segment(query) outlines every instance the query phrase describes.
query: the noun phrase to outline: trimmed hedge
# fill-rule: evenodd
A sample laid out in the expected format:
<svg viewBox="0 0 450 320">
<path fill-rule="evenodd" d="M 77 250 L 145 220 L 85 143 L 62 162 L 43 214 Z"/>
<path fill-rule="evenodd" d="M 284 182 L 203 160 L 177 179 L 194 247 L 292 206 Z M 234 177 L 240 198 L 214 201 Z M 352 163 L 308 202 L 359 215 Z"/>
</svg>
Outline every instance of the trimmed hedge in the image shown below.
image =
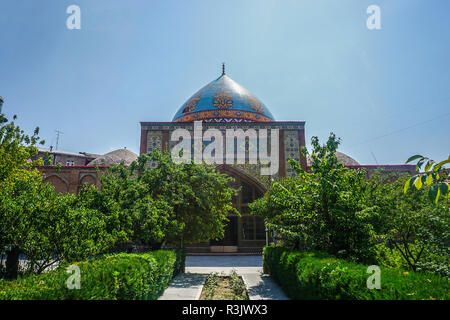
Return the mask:
<svg viewBox="0 0 450 320">
<path fill-rule="evenodd" d="M 88 261 L 73 263 L 80 268 L 80 289 L 68 289 L 66 283 L 70 275 L 66 272 L 66 268 L 62 267 L 45 274 L 26 276 L 13 281 L 0 280 L 0 300 L 60 300 L 71 299 L 94 300 L 107 300 L 156 299 L 164 290 L 175 275 L 184 270 L 184 261 L 185 255 L 184 251 L 164 250 L 159 250 L 140 254 L 128 254 L 124 253 L 108 255 Z"/>
<path fill-rule="evenodd" d="M 431 273 L 416 273 L 394 268 L 381 267 L 381 289 L 368 289 L 366 283 L 367 279 L 371 274 L 367 273 L 367 265 L 359 264 L 336 258 L 325 253 L 293 251 L 282 247 L 265 247 L 263 257 L 264 272 L 270 274 L 275 281 L 279 283 L 289 297 L 296 299 L 329 299 L 370 300 L 374 299 L 395 300 L 438 299 L 450 300 L 450 288 L 448 279 Z"/>
</svg>

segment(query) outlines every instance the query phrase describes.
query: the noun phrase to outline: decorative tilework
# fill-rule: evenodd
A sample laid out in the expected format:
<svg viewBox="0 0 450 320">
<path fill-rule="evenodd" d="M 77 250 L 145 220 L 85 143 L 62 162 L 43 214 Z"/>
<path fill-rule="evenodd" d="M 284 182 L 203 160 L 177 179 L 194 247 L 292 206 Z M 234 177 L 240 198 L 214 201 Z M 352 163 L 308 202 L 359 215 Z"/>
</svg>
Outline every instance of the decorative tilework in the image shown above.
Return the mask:
<svg viewBox="0 0 450 320">
<path fill-rule="evenodd" d="M 206 120 L 202 120 L 204 125 L 204 131 L 208 128 L 227 129 L 233 128 L 246 130 L 252 128 L 256 130 L 265 129 L 295 130 L 299 130 L 304 129 L 306 123 L 302 122 L 276 121 L 262 122 L 257 123 L 253 122 L 252 123 L 244 122 L 235 122 L 231 123 L 225 122 L 220 123 L 210 122 Z M 189 122 L 141 122 L 141 126 L 143 130 L 150 130 L 154 131 L 163 130 L 175 130 L 180 128 L 184 128 L 190 130 L 193 128 L 193 123 Z M 207 122 L 207 126 L 205 125 Z"/>
<path fill-rule="evenodd" d="M 196 93 L 178 110 L 173 119 L 174 122 L 191 122 L 197 120 L 206 120 L 209 122 L 268 122 L 274 120 L 273 116 L 263 103 L 259 100 L 250 92 L 230 78 L 226 75 L 223 75 L 205 86 Z"/>
<path fill-rule="evenodd" d="M 272 119 L 264 115 L 258 113 L 236 110 L 210 110 L 208 111 L 203 111 L 187 114 L 176 119 L 174 122 L 191 122 L 200 120 L 204 120 L 206 122 L 268 122 L 272 121 Z"/>
<path fill-rule="evenodd" d="M 217 93 L 213 98 L 213 106 L 218 109 L 223 110 L 229 109 L 229 108 L 233 106 L 233 96 L 227 93 Z"/>
<path fill-rule="evenodd" d="M 264 187 L 269 188 L 270 186 L 271 181 L 271 177 L 269 176 L 264 176 L 260 175 L 261 168 L 261 164 L 249 164 L 245 163 L 247 164 L 235 164 L 230 166 L 242 171 L 252 177 L 264 186 Z"/>
<path fill-rule="evenodd" d="M 252 96 L 250 96 L 247 98 L 250 108 L 254 110 L 255 112 L 263 114 L 264 112 L 264 107 L 263 109 L 259 100 Z"/>
<path fill-rule="evenodd" d="M 147 136 L 147 153 L 151 153 L 152 151 L 156 149 L 162 151 L 162 131 L 148 131 Z M 152 162 L 148 164 L 150 167 L 154 167 L 158 164 L 156 162 Z"/>
<path fill-rule="evenodd" d="M 197 108 L 200 98 L 201 98 L 201 94 L 197 94 L 193 96 L 185 103 L 185 106 L 182 112 L 184 114 L 192 112 Z"/>
<path fill-rule="evenodd" d="M 298 131 L 284 131 L 284 145 L 285 149 L 286 169 L 286 176 L 292 176 L 296 173 L 295 172 L 288 162 L 289 159 L 292 159 L 298 161 L 296 162 L 300 162 L 300 153 L 299 140 Z"/>
<path fill-rule="evenodd" d="M 249 164 L 247 156 L 246 157 L 246 164 L 236 164 L 230 165 L 236 168 L 245 172 L 254 178 L 258 181 L 263 185 L 269 187 L 271 178 L 277 178 L 279 174 L 272 176 L 265 176 L 260 175 L 261 169 L 261 164 Z M 203 124 L 203 132 L 210 128 L 215 128 L 221 131 L 222 135 L 224 139 L 223 144 L 224 163 L 225 163 L 226 143 L 225 138 L 227 129 L 240 129 L 244 130 L 253 129 L 257 130 L 262 129 L 268 129 L 268 126 L 243 126 L 239 125 L 235 126 L 219 126 L 216 124 Z M 247 152 L 252 151 L 258 151 L 258 146 L 251 143 L 246 139 L 244 148 Z M 177 141 L 171 141 L 170 138 L 174 130 L 179 129 L 175 125 L 169 133 L 169 151 L 179 142 Z M 188 130 L 193 138 L 193 127 L 185 124 L 184 128 Z M 270 155 L 271 152 L 271 148 L 270 144 L 265 146 L 259 146 L 262 148 L 267 148 L 267 151 Z M 194 152 L 193 139 L 192 141 L 191 148 L 191 155 L 193 158 Z M 204 148 L 211 142 L 203 142 L 202 153 Z M 267 140 L 271 142 L 271 134 L 269 130 Z M 235 151 L 237 146 L 237 142 L 235 145 Z M 275 130 L 278 127 L 274 127 Z"/>
</svg>

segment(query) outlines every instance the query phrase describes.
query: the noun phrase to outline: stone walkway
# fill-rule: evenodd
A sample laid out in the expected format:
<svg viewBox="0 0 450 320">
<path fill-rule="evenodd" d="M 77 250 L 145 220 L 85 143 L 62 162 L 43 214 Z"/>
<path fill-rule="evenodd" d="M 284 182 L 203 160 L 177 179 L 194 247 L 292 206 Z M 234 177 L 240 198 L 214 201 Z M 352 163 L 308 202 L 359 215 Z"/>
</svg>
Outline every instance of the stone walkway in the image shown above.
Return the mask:
<svg viewBox="0 0 450 320">
<path fill-rule="evenodd" d="M 198 300 L 200 296 L 204 282 L 208 274 L 214 272 L 229 274 L 232 270 L 236 270 L 237 273 L 242 276 L 244 282 L 247 288 L 250 300 L 286 300 L 288 299 L 279 286 L 267 275 L 262 274 L 262 256 L 186 256 L 186 273 L 177 275 L 170 285 L 158 300 Z"/>
<path fill-rule="evenodd" d="M 200 296 L 205 279 L 206 281 L 207 274 L 201 274 L 183 273 L 185 274 L 180 274 L 175 277 L 163 294 L 158 300 L 198 300 Z"/>
</svg>

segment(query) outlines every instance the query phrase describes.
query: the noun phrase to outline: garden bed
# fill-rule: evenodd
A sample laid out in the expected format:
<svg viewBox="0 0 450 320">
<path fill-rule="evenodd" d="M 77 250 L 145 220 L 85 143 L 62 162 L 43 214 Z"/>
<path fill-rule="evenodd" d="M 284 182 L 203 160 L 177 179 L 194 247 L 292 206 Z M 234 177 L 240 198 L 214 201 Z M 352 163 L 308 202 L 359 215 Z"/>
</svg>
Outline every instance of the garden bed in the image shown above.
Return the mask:
<svg viewBox="0 0 450 320">
<path fill-rule="evenodd" d="M 200 298 L 200 300 L 249 300 L 249 299 L 246 287 L 242 278 L 233 270 L 229 276 L 223 274 L 213 273 L 209 274 L 205 282 Z"/>
</svg>

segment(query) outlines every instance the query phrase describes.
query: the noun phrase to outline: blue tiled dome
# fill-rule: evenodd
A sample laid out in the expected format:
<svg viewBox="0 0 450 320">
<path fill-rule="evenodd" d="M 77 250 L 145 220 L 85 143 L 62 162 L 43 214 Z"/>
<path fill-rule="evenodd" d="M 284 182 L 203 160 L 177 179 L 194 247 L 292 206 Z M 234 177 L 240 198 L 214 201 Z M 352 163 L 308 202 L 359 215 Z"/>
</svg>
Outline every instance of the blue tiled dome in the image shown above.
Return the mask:
<svg viewBox="0 0 450 320">
<path fill-rule="evenodd" d="M 267 122 L 274 121 L 273 116 L 264 104 L 250 92 L 223 73 L 220 77 L 206 85 L 185 102 L 174 116 L 172 122 L 190 122 L 198 120 L 206 122 Z"/>
</svg>

